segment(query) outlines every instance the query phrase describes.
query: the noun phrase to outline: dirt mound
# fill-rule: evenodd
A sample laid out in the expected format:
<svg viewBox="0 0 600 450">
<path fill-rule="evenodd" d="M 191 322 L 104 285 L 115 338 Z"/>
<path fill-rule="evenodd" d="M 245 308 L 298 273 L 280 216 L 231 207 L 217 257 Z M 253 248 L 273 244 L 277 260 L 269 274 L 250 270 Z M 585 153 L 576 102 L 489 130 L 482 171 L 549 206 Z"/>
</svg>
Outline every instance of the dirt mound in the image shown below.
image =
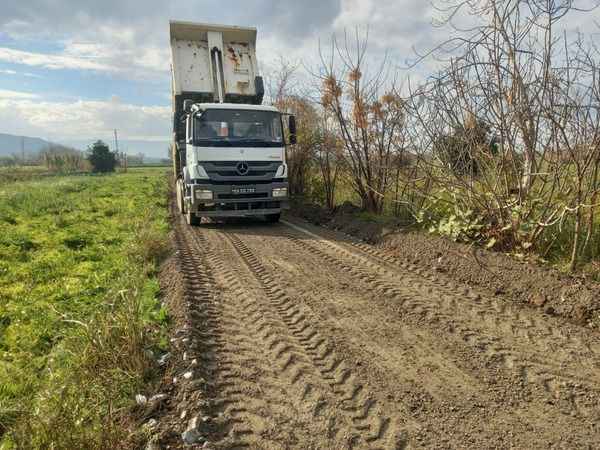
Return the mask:
<svg viewBox="0 0 600 450">
<path fill-rule="evenodd" d="M 434 269 L 470 286 L 484 288 L 496 295 L 518 302 L 541 308 L 546 314 L 563 316 L 581 325 L 600 325 L 600 285 L 580 278 L 569 276 L 551 268 L 528 262 L 518 261 L 509 256 L 453 242 L 438 236 L 433 236 L 415 232 L 394 233 L 383 239 L 379 246 L 390 249 L 412 263 Z"/>
<path fill-rule="evenodd" d="M 340 231 L 387 250 L 406 261 L 428 269 L 470 286 L 485 290 L 496 297 L 542 309 L 544 313 L 563 317 L 578 324 L 598 328 L 600 327 L 600 284 L 580 277 L 567 275 L 555 269 L 529 261 L 519 261 L 510 256 L 451 241 L 446 238 L 407 229 L 404 223 L 397 221 L 373 222 L 357 216 L 357 206 L 344 205 L 331 214 L 314 205 L 304 206 L 294 208 L 293 214 L 316 224 Z"/>
</svg>

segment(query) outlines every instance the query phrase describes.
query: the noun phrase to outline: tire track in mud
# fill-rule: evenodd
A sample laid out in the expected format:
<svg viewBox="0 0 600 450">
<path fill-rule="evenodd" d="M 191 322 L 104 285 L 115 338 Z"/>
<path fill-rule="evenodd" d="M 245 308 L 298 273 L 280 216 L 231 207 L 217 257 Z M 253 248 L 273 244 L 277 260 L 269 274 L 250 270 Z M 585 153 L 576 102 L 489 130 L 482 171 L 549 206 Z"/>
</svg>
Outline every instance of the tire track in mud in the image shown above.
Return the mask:
<svg viewBox="0 0 600 450">
<path fill-rule="evenodd" d="M 279 393 L 279 405 L 288 404 L 287 415 L 304 418 L 302 423 L 296 423 L 291 429 L 300 427 L 312 432 L 312 436 L 306 434 L 300 438 L 296 437 L 295 442 L 287 436 L 278 436 L 272 440 L 280 444 L 277 448 L 294 448 L 306 446 L 306 448 L 353 448 L 353 436 L 348 434 L 345 418 L 339 416 L 330 405 L 334 402 L 321 392 L 313 374 L 314 370 L 307 358 L 297 346 L 284 325 L 264 306 L 264 292 L 258 292 L 243 281 L 245 277 L 233 262 L 240 257 L 236 254 L 229 255 L 224 246 L 228 246 L 227 242 L 221 242 L 218 257 L 210 250 L 211 245 L 204 236 L 204 232 L 197 230 L 195 237 L 199 244 L 209 256 L 214 272 L 219 274 L 227 288 L 236 296 L 226 317 L 244 317 L 245 335 L 252 336 L 254 352 L 261 352 L 271 369 L 270 377 L 261 376 L 257 381 L 263 389 L 276 386 Z M 269 409 L 279 409 L 269 401 Z M 315 436 L 319 436 L 318 441 L 310 445 Z M 252 448 L 266 448 L 255 444 Z M 347 445 L 341 445 L 345 440 Z M 290 402 L 289 397 L 295 400 Z"/>
<path fill-rule="evenodd" d="M 475 303 L 460 303 L 460 309 L 473 309 L 470 314 L 482 318 L 497 327 L 504 327 L 502 331 L 509 332 L 518 337 L 524 337 L 528 339 L 534 344 L 541 342 L 545 345 L 554 344 L 557 339 L 571 344 L 578 349 L 584 349 L 596 356 L 600 356 L 600 345 L 597 340 L 593 346 L 571 329 L 563 331 L 559 321 L 547 316 L 540 318 L 539 312 L 532 311 L 491 298 L 471 287 L 467 288 L 464 284 L 458 283 L 439 273 L 434 273 L 429 270 L 404 260 L 392 251 L 383 247 L 366 244 L 353 236 L 323 228 L 319 228 L 318 233 L 310 233 L 319 239 L 334 239 L 336 243 L 347 251 L 354 251 L 364 257 L 369 259 L 377 265 L 381 265 L 394 271 L 402 271 L 402 276 L 425 285 L 432 285 L 444 295 L 448 295 L 457 298 L 464 297 L 475 301 Z M 286 225 L 291 227 L 302 233 L 307 231 L 294 222 L 282 221 Z M 534 328 L 538 331 L 538 335 L 534 337 L 527 333 L 529 328 Z"/>
<path fill-rule="evenodd" d="M 236 318 L 227 317 L 224 313 L 223 303 L 217 293 L 217 284 L 207 263 L 208 253 L 189 237 L 183 225 L 177 234 L 180 253 L 181 268 L 185 282 L 185 295 L 190 309 L 193 322 L 192 341 L 184 358 L 190 361 L 190 373 L 196 368 L 197 374 L 187 382 L 186 390 L 191 398 L 190 404 L 198 405 L 202 416 L 211 418 L 203 429 L 199 430 L 211 442 L 234 444 L 239 447 L 249 447 L 257 441 L 254 431 L 248 424 L 260 420 L 260 415 L 250 412 L 266 410 L 259 388 L 253 380 L 246 376 L 250 369 L 254 369 L 257 362 L 252 353 L 252 347 L 248 344 L 247 337 L 242 333 L 243 327 Z"/>
<path fill-rule="evenodd" d="M 585 373 L 569 370 L 568 358 L 580 352 L 581 347 L 577 348 L 576 343 L 567 338 L 561 342 L 560 334 L 544 323 L 543 327 L 531 320 L 514 314 L 507 308 L 466 289 L 460 294 L 444 284 L 440 285 L 431 277 L 423 278 L 426 274 L 415 268 L 416 274 L 403 272 L 398 280 L 398 266 L 389 267 L 393 262 L 367 246 L 357 249 L 367 251 L 370 256 L 356 253 L 309 231 L 314 240 L 308 241 L 304 230 L 290 223 L 304 239 L 299 238 L 294 231 L 281 227 L 281 233 L 299 249 L 306 251 L 360 280 L 366 285 L 380 294 L 394 300 L 399 309 L 409 314 L 422 317 L 426 322 L 433 323 L 441 321 L 452 325 L 454 332 L 460 335 L 469 346 L 485 351 L 489 358 L 496 358 L 510 371 L 526 383 L 533 383 L 542 387 L 549 397 L 555 397 L 559 391 L 570 400 L 571 408 L 579 413 L 588 414 L 589 406 L 579 408 L 577 401 L 579 394 L 585 394 L 587 390 L 600 391 L 600 382 L 597 361 L 588 362 Z M 544 332 L 541 338 L 536 334 L 540 328 Z M 464 318 L 464 309 L 471 317 Z M 535 329 L 536 335 L 534 336 L 530 329 Z M 465 297 L 466 301 L 461 300 L 460 296 Z M 520 332 L 525 327 L 526 333 Z M 560 360 L 559 355 L 566 359 Z"/>
<path fill-rule="evenodd" d="M 268 339 L 264 336 L 275 333 L 265 321 L 253 320 L 260 313 L 241 284 L 214 252 L 208 241 L 184 225 L 176 235 L 180 265 L 184 280 L 185 299 L 192 319 L 189 336 L 182 339 L 181 345 L 185 346 L 184 359 L 189 363 L 188 378 L 183 373 L 177 382 L 182 384 L 185 403 L 191 406 L 192 411 L 203 418 L 197 431 L 217 448 L 245 448 L 278 449 L 303 447 L 310 448 L 332 447 L 330 443 L 339 441 L 335 427 L 326 421 L 315 421 L 322 409 L 309 386 L 305 386 L 296 399 L 289 397 L 290 387 L 300 378 L 289 373 L 294 365 L 292 359 L 285 360 L 286 352 L 273 340 L 270 348 L 264 347 Z M 280 361 L 279 365 L 272 363 L 276 358 Z M 260 330 L 265 328 L 267 332 L 261 335 Z M 296 407 L 300 403 L 304 410 Z"/>
<path fill-rule="evenodd" d="M 346 360 L 337 353 L 334 346 L 312 323 L 307 311 L 291 299 L 253 253 L 235 233 L 222 233 L 261 286 L 266 300 L 263 310 L 255 314 L 269 317 L 266 328 L 271 328 L 278 320 L 287 330 L 277 329 L 279 338 L 268 346 L 289 353 L 288 361 L 298 361 L 303 367 L 298 370 L 298 379 L 311 371 L 320 379 L 315 381 L 315 388 L 328 391 L 326 394 L 333 397 L 351 428 L 351 433 L 345 440 L 345 446 L 362 448 L 405 448 L 408 444 L 408 433 L 397 429 L 397 417 L 390 417 L 380 399 L 376 398 L 358 378 Z M 406 418 L 402 417 L 399 421 L 406 422 Z"/>
</svg>

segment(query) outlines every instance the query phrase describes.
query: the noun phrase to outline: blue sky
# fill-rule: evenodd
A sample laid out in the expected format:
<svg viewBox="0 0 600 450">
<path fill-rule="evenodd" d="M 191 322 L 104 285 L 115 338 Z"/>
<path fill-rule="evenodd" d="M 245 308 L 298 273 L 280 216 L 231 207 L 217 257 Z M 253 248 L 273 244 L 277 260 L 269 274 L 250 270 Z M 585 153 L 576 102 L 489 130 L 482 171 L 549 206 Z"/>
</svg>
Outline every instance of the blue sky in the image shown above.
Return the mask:
<svg viewBox="0 0 600 450">
<path fill-rule="evenodd" d="M 111 141 L 113 129 L 117 128 L 126 148 L 133 153 L 140 151 L 163 157 L 170 137 L 170 95 L 168 25 L 169 19 L 253 26 L 258 28 L 258 56 L 266 73 L 280 56 L 311 67 L 318 63 L 318 43 L 327 41 L 331 35 L 356 26 L 369 26 L 371 54 L 377 57 L 389 51 L 397 64 L 414 55 L 413 48 L 426 49 L 447 37 L 447 31 L 430 26 L 437 13 L 427 0 L 244 0 L 217 1 L 209 0 L 102 0 L 19 0 L 0 3 L 0 133 L 22 134 L 80 146 L 99 138 Z M 600 11 L 574 17 L 567 26 L 587 33 L 598 29 L 593 20 L 600 22 Z M 433 67 L 427 63 L 415 71 L 418 76 L 425 73 Z M 597 0 L 578 0 L 583 7 Z"/>
</svg>

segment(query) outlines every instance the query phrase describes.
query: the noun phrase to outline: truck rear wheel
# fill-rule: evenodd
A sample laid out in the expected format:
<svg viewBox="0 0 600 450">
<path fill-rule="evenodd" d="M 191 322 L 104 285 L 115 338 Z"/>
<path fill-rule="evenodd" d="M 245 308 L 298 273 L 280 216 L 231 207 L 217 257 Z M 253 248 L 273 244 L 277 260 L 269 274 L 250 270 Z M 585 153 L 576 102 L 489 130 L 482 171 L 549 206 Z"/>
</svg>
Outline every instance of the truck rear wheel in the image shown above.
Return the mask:
<svg viewBox="0 0 600 450">
<path fill-rule="evenodd" d="M 265 216 L 267 222 L 271 223 L 275 223 L 279 222 L 281 214 L 279 213 L 275 214 L 269 214 Z"/>
</svg>

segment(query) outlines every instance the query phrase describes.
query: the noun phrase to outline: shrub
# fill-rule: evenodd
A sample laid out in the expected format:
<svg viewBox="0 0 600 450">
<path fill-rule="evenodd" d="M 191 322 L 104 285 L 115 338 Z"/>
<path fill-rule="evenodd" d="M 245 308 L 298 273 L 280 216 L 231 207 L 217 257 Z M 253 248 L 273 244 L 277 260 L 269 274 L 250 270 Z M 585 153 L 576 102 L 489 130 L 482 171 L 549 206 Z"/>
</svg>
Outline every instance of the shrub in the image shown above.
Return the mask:
<svg viewBox="0 0 600 450">
<path fill-rule="evenodd" d="M 98 140 L 89 148 L 90 154 L 88 159 L 92 167 L 92 172 L 101 173 L 114 172 L 117 163 L 117 159 L 115 153 L 111 152 L 108 146 L 100 140 Z"/>
</svg>

